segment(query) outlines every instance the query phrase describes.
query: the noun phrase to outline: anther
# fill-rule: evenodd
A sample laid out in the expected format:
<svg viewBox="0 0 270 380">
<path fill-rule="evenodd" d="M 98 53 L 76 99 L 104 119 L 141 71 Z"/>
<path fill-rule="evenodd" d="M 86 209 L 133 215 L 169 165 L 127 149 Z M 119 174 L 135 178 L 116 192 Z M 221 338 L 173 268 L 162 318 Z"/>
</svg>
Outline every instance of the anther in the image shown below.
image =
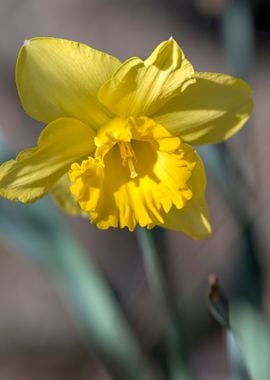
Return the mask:
<svg viewBox="0 0 270 380">
<path fill-rule="evenodd" d="M 131 158 L 128 158 L 127 161 L 130 172 L 130 178 L 133 179 L 137 177 L 138 175 L 136 171 L 134 166 L 133 161 Z"/>
<path fill-rule="evenodd" d="M 134 163 L 135 155 L 130 142 L 122 142 L 118 143 L 119 148 L 123 166 L 128 166 L 130 173 L 130 178 L 133 179 L 137 177 L 138 175 L 135 169 Z"/>
</svg>

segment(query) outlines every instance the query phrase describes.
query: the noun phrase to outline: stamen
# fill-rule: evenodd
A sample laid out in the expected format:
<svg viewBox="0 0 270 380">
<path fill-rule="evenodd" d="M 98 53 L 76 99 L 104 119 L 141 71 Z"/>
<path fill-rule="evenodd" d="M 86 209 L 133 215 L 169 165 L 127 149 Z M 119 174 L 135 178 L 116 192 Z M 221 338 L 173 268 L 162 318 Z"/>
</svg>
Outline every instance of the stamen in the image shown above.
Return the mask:
<svg viewBox="0 0 270 380">
<path fill-rule="evenodd" d="M 130 142 L 121 142 L 119 143 L 118 144 L 119 148 L 123 166 L 128 166 L 130 173 L 130 178 L 133 179 L 137 177 L 138 175 L 135 169 L 134 162 L 134 160 L 136 160 L 134 151 L 133 150 Z"/>
<path fill-rule="evenodd" d="M 127 161 L 130 172 L 130 178 L 133 179 L 137 177 L 138 175 L 136 171 L 134 166 L 133 161 L 131 158 L 128 158 Z"/>
</svg>

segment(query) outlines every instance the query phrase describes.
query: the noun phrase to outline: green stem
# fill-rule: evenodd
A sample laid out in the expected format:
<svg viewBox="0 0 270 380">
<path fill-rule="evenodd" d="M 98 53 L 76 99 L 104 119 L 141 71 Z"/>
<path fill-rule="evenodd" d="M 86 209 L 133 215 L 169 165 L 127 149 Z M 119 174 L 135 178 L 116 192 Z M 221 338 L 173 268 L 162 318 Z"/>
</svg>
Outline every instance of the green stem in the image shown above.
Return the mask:
<svg viewBox="0 0 270 380">
<path fill-rule="evenodd" d="M 168 355 L 167 360 L 169 371 L 169 380 L 189 380 L 190 376 L 189 371 L 183 359 L 183 345 L 179 323 L 177 314 L 173 305 L 172 294 L 166 278 L 165 273 L 160 254 L 157 249 L 153 238 L 150 231 L 138 227 L 137 232 L 138 241 L 142 252 L 146 274 L 150 290 L 164 318 L 166 327 L 165 338 L 166 351 Z"/>
</svg>

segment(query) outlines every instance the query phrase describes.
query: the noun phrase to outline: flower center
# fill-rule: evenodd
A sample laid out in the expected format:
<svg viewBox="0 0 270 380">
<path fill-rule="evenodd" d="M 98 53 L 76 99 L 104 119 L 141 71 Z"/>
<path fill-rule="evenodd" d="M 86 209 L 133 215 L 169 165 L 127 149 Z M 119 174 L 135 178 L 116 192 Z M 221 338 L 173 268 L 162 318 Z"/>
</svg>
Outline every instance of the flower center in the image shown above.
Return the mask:
<svg viewBox="0 0 270 380">
<path fill-rule="evenodd" d="M 130 142 L 119 142 L 118 145 L 120 151 L 120 155 L 122 160 L 122 163 L 124 167 L 128 166 L 130 173 L 130 178 L 133 179 L 137 177 L 139 175 L 138 174 L 135 169 L 134 162 L 136 159 L 134 151 Z"/>
<path fill-rule="evenodd" d="M 70 174 L 72 185 L 70 189 L 81 207 L 89 216 L 91 222 L 96 223 L 99 228 L 105 229 L 109 227 L 127 227 L 132 231 L 138 225 L 150 228 L 164 223 L 165 215 L 174 207 L 181 210 L 192 197 L 192 192 L 188 185 L 196 160 L 195 155 L 192 148 L 181 142 L 179 138 L 171 135 L 166 129 L 145 117 L 131 118 L 125 119 L 114 119 L 107 125 L 99 130 L 95 139 L 96 149 L 94 157 L 90 157 L 82 162 L 72 164 Z"/>
</svg>

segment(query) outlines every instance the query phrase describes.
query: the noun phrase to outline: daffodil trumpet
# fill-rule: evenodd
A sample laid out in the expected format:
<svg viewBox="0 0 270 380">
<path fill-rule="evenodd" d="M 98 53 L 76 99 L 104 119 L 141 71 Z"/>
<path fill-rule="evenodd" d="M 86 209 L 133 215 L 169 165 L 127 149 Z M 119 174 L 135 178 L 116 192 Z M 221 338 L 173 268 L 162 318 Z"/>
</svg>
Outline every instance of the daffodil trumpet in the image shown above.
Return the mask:
<svg viewBox="0 0 270 380">
<path fill-rule="evenodd" d="M 16 84 L 22 105 L 28 115 L 37 120 L 47 124 L 41 133 L 36 147 L 27 149 L 20 153 L 15 160 L 7 161 L 0 166 L 0 195 L 8 199 L 25 203 L 34 202 L 49 192 L 57 204 L 70 214 L 87 216 L 91 222 L 101 229 L 127 227 L 131 232 L 138 226 L 151 228 L 157 225 L 184 233 L 195 239 L 203 239 L 212 234 L 205 194 L 206 180 L 204 166 L 194 147 L 201 144 L 222 142 L 232 136 L 247 122 L 252 110 L 252 91 L 248 84 L 241 80 L 225 74 L 197 72 L 185 57 L 183 52 L 173 38 L 159 44 L 145 61 L 135 56 L 121 63 L 117 58 L 81 43 L 55 38 L 40 37 L 26 41 L 19 53 L 16 69 Z"/>
</svg>

